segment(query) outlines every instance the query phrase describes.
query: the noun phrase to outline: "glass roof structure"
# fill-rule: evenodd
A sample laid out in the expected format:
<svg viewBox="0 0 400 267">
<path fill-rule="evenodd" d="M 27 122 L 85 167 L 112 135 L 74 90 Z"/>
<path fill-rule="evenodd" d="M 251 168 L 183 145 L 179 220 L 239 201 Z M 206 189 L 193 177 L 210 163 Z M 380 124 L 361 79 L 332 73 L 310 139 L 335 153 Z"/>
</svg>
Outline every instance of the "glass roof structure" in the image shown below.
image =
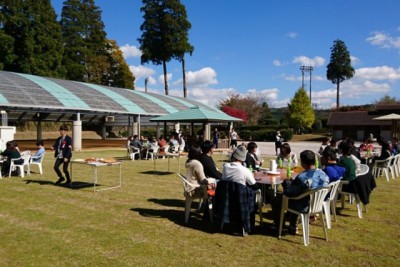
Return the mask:
<svg viewBox="0 0 400 267">
<path fill-rule="evenodd" d="M 218 109 L 212 108 L 201 103 L 185 98 L 141 92 L 134 90 L 59 79 L 4 71 L 0 71 L 0 109 L 8 112 L 8 120 L 36 120 L 39 118 L 44 121 L 70 121 L 75 119 L 78 112 L 82 121 L 92 121 L 104 119 L 105 116 L 132 116 L 136 115 L 147 116 L 159 116 L 174 113 L 195 107 L 200 107 L 206 110 L 221 113 Z"/>
</svg>

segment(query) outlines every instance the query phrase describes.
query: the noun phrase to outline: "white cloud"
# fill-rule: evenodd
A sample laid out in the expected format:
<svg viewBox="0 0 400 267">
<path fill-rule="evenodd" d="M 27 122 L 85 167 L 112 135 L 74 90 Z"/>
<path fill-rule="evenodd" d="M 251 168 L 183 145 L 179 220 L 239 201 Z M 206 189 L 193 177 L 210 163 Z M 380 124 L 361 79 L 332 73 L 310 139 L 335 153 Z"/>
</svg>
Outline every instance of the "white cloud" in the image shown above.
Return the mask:
<svg viewBox="0 0 400 267">
<path fill-rule="evenodd" d="M 383 33 L 378 31 L 376 31 L 370 34 L 372 35 L 365 40 L 373 45 L 378 46 L 384 48 L 391 48 L 400 49 L 400 37 L 396 36 L 392 36 L 388 34 Z"/>
<path fill-rule="evenodd" d="M 164 85 L 164 74 L 163 74 L 158 77 L 158 81 L 159 83 Z M 167 80 L 168 82 L 172 80 L 172 73 L 167 73 Z"/>
<path fill-rule="evenodd" d="M 351 61 L 351 65 L 353 66 L 359 64 L 360 63 L 360 59 L 354 56 L 350 56 Z"/>
<path fill-rule="evenodd" d="M 188 88 L 187 95 L 188 93 L 188 98 L 196 101 L 213 107 L 217 107 L 220 101 L 225 99 L 228 95 L 232 94 L 236 94 L 238 93 L 235 89 L 231 88 L 223 88 L 215 89 L 217 88 L 197 87 L 190 87 L 192 88 Z M 182 88 L 175 88 L 170 90 L 170 95 L 178 96 L 182 97 L 183 93 Z"/>
<path fill-rule="evenodd" d="M 213 68 L 209 67 L 205 67 L 207 68 L 203 68 L 198 71 L 188 71 L 186 74 L 186 79 L 188 87 L 189 85 L 195 87 L 202 86 L 206 86 L 218 83 L 217 78 L 216 79 L 217 75 L 216 71 Z"/>
<path fill-rule="evenodd" d="M 142 53 L 139 48 L 138 48 L 135 46 L 127 44 L 124 44 L 126 45 L 120 47 L 120 48 L 123 53 L 125 59 L 128 58 L 135 57 L 139 57 L 143 54 Z"/>
<path fill-rule="evenodd" d="M 319 56 L 315 56 L 314 58 L 310 58 L 305 56 L 298 56 L 293 59 L 292 63 L 297 63 L 301 65 L 307 65 L 315 67 L 323 66 L 325 64 L 325 60 L 324 58 Z"/>
<path fill-rule="evenodd" d="M 298 33 L 294 32 L 290 32 L 286 34 L 290 39 L 295 39 L 298 35 Z"/>
<path fill-rule="evenodd" d="M 362 79 L 375 80 L 400 80 L 400 68 L 394 69 L 396 68 L 385 66 L 378 66 L 380 67 L 360 68 L 355 70 L 355 73 L 354 78 Z"/>
<path fill-rule="evenodd" d="M 132 66 L 129 66 L 130 71 L 133 73 L 136 78 L 136 80 L 140 78 L 144 78 L 151 77 L 155 72 L 154 70 L 143 66 L 143 65 L 136 66 L 130 65 Z"/>
<path fill-rule="evenodd" d="M 273 60 L 273 65 L 278 66 L 282 66 L 283 65 L 281 61 L 279 60 Z"/>
</svg>

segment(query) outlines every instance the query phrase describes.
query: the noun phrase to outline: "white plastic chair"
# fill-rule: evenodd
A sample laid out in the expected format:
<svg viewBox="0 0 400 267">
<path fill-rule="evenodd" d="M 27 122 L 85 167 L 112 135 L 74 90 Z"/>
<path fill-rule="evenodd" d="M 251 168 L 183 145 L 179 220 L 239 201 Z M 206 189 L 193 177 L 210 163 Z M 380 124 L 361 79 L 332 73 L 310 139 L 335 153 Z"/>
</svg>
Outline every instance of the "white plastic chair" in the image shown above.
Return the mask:
<svg viewBox="0 0 400 267">
<path fill-rule="evenodd" d="M 303 236 L 304 245 L 307 246 L 309 245 L 309 219 L 310 215 L 319 214 L 322 221 L 322 226 L 324 231 L 325 239 L 328 240 L 327 233 L 325 226 L 323 210 L 323 203 L 325 198 L 329 191 L 329 187 L 324 187 L 306 192 L 296 197 L 288 197 L 283 195 L 279 229 L 279 239 L 281 239 L 281 235 L 284 222 L 284 217 L 285 211 L 293 213 L 298 215 L 301 217 Z M 299 200 L 303 198 L 310 196 L 310 203 L 308 213 L 302 213 L 292 209 L 288 207 L 289 200 Z"/>
<path fill-rule="evenodd" d="M 30 159 L 30 163 L 28 164 L 33 165 L 37 165 L 39 169 L 39 173 L 42 174 L 43 174 L 42 163 L 43 159 L 45 155 L 45 151 L 43 154 L 38 157 L 32 156 Z"/>
<path fill-rule="evenodd" d="M 396 154 L 398 155 L 393 156 L 393 161 L 392 159 L 391 165 L 393 172 L 394 175 L 395 173 L 395 177 L 399 177 L 400 175 L 400 165 L 399 167 L 400 161 L 400 154 Z M 393 176 L 392 177 L 393 179 Z"/>
<path fill-rule="evenodd" d="M 135 159 L 135 155 L 138 154 L 140 159 L 140 149 L 132 146 L 129 146 L 128 149 L 129 157 L 133 162 Z"/>
<path fill-rule="evenodd" d="M 157 145 L 151 145 L 147 150 L 146 155 L 146 159 L 150 156 L 151 159 L 153 160 L 157 158 L 158 150 L 159 150 L 159 146 Z"/>
<path fill-rule="evenodd" d="M 332 182 L 328 185 L 330 189 L 328 198 L 324 200 L 323 205 L 324 212 L 326 217 L 326 222 L 328 230 L 329 229 L 331 229 L 331 214 L 332 212 L 333 220 L 336 221 L 337 219 L 336 212 L 337 192 L 338 188 L 340 184 L 340 179 L 336 181 Z"/>
<path fill-rule="evenodd" d="M 390 181 L 389 172 L 391 173 L 392 177 L 392 179 L 396 179 L 394 177 L 394 171 L 392 163 L 393 159 L 393 157 L 390 157 L 384 160 L 375 160 L 372 172 L 375 178 L 377 178 L 384 174 L 388 182 Z"/>
<path fill-rule="evenodd" d="M 30 175 L 30 166 L 29 164 L 31 156 L 29 154 L 25 154 L 25 155 L 15 159 L 11 159 L 9 174 L 10 178 L 11 177 L 11 173 L 18 168 L 19 168 L 21 177 L 24 177 L 25 170 L 25 166 L 27 170 L 27 175 Z M 20 164 L 16 164 L 15 162 L 22 159 L 23 159 L 23 162 Z"/>
<path fill-rule="evenodd" d="M 183 186 L 184 190 L 185 202 L 185 223 L 188 223 L 191 207 L 191 205 L 194 199 L 199 199 L 199 202 L 198 209 L 200 209 L 202 202 L 205 201 L 208 206 L 210 220 L 211 224 L 213 222 L 212 201 L 211 197 L 209 196 L 208 195 L 207 190 L 207 186 L 203 185 L 199 185 L 190 183 L 186 178 L 185 176 L 179 173 L 178 174 L 178 175 L 181 179 Z M 203 190 L 201 194 L 193 196 L 192 193 L 195 190 L 200 187 L 203 189 Z"/>
</svg>

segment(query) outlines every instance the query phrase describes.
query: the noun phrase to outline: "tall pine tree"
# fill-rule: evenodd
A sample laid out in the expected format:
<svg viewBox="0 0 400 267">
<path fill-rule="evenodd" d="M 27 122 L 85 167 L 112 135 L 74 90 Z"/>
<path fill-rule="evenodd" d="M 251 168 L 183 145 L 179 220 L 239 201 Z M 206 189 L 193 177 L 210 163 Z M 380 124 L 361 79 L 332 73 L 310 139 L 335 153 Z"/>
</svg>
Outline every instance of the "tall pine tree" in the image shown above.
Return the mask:
<svg viewBox="0 0 400 267">
<path fill-rule="evenodd" d="M 67 72 L 65 78 L 78 81 L 92 82 L 100 84 L 102 79 L 102 75 L 110 68 L 106 56 L 106 34 L 104 30 L 104 25 L 101 19 L 101 12 L 95 4 L 93 0 L 66 0 L 62 10 L 61 20 L 62 32 L 64 43 L 64 50 L 63 63 Z"/>
<path fill-rule="evenodd" d="M 12 1 L 0 0 L 0 66 L 5 70 L 27 73 L 37 75 L 57 77 L 62 77 L 64 72 L 61 64 L 63 47 L 62 46 L 61 29 L 56 19 L 56 14 L 49 0 L 36 1 L 34 0 L 16 0 Z"/>
<path fill-rule="evenodd" d="M 151 62 L 157 65 L 163 64 L 165 91 L 165 95 L 169 94 L 166 63 L 175 58 L 182 62 L 183 71 L 184 73 L 184 53 L 193 53 L 193 48 L 188 42 L 188 31 L 191 26 L 187 20 L 185 7 L 181 4 L 179 0 L 142 0 L 143 4 L 141 11 L 145 14 L 143 15 L 144 21 L 140 28 L 142 32 L 142 36 L 138 40 L 142 53 L 141 60 L 141 64 Z"/>
</svg>

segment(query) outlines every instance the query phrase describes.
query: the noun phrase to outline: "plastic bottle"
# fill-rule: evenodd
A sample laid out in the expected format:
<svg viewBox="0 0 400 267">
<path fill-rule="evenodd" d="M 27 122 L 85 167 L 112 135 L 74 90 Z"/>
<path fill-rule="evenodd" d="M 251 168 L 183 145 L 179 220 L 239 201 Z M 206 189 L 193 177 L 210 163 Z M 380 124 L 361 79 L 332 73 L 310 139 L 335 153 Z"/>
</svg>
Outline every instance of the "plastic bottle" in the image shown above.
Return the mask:
<svg viewBox="0 0 400 267">
<path fill-rule="evenodd" d="M 315 168 L 318 169 L 319 167 L 319 163 L 318 159 L 316 159 L 315 164 Z"/>
<path fill-rule="evenodd" d="M 286 172 L 287 178 L 291 178 L 291 165 L 290 167 L 291 163 L 289 158 L 288 163 L 286 167 Z"/>
<path fill-rule="evenodd" d="M 253 174 L 253 169 L 251 165 L 250 164 L 249 169 Z"/>
<path fill-rule="evenodd" d="M 281 168 L 282 168 L 283 164 L 282 158 L 279 158 L 278 163 L 278 167 Z"/>
</svg>

